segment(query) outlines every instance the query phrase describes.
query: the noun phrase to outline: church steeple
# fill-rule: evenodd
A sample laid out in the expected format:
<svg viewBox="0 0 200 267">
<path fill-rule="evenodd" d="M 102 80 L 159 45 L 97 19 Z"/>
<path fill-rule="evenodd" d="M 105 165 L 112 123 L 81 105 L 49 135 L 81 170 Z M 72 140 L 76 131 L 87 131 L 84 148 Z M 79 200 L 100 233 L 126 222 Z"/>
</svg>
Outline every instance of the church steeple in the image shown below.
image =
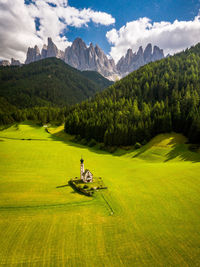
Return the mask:
<svg viewBox="0 0 200 267">
<path fill-rule="evenodd" d="M 80 163 L 80 179 L 84 180 L 82 179 L 84 179 L 83 175 L 84 171 L 84 161 L 82 157 L 81 156 Z"/>
<path fill-rule="evenodd" d="M 84 183 L 93 182 L 93 175 L 88 169 L 84 170 L 84 161 L 82 157 L 81 156 L 80 163 L 80 178 Z"/>
</svg>

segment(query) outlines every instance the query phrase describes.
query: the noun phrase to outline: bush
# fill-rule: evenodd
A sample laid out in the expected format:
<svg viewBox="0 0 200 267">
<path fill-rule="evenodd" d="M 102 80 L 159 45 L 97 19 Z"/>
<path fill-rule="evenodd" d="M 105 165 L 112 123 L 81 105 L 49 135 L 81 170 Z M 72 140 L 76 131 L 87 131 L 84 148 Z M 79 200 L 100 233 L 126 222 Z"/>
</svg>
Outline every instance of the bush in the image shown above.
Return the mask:
<svg viewBox="0 0 200 267">
<path fill-rule="evenodd" d="M 91 139 L 88 144 L 89 147 L 92 147 L 96 145 L 97 144 L 96 140 L 92 139 Z"/>
<path fill-rule="evenodd" d="M 141 144 L 142 144 L 142 146 L 147 144 L 147 141 L 145 140 L 143 140 Z"/>
<path fill-rule="evenodd" d="M 84 137 L 82 140 L 81 138 L 80 144 L 85 145 L 87 144 L 87 141 Z"/>
<path fill-rule="evenodd" d="M 88 185 L 84 185 L 83 188 L 83 189 L 87 189 L 88 187 Z"/>
<path fill-rule="evenodd" d="M 142 145 L 138 142 L 137 142 L 134 147 L 136 148 L 134 149 L 138 149 L 141 148 Z"/>
<path fill-rule="evenodd" d="M 189 146 L 189 150 L 193 152 L 197 152 L 199 150 L 200 146 L 199 144 L 190 144 Z"/>
<path fill-rule="evenodd" d="M 107 150 L 108 152 L 113 153 L 117 150 L 117 146 L 110 146 L 112 147 L 108 147 Z"/>
<path fill-rule="evenodd" d="M 104 150 L 105 150 L 105 147 L 104 143 L 100 143 L 99 148 L 99 149 Z"/>
<path fill-rule="evenodd" d="M 110 153 L 114 153 L 117 149 L 117 146 L 105 146 L 102 142 L 100 145 L 100 149 L 106 151 Z"/>
<path fill-rule="evenodd" d="M 75 140 L 77 141 L 81 141 L 81 136 L 80 135 L 76 135 Z"/>
</svg>

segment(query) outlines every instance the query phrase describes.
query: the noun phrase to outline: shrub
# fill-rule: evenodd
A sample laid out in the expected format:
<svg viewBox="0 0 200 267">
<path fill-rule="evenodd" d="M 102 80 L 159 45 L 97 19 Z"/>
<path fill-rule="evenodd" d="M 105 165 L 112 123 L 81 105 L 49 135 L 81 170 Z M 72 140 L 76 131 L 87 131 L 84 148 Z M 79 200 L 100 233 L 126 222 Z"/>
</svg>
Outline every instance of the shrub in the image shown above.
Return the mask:
<svg viewBox="0 0 200 267">
<path fill-rule="evenodd" d="M 82 140 L 81 138 L 80 144 L 85 145 L 87 144 L 87 141 L 84 137 Z"/>
<path fill-rule="evenodd" d="M 193 152 L 197 152 L 199 150 L 200 146 L 199 144 L 190 144 L 189 146 L 189 150 Z"/>
<path fill-rule="evenodd" d="M 89 147 L 92 147 L 96 145 L 97 144 L 96 140 L 92 139 L 91 139 L 88 144 Z"/>
<path fill-rule="evenodd" d="M 110 146 L 112 147 L 108 147 L 107 150 L 108 152 L 113 153 L 117 150 L 117 146 Z"/>
<path fill-rule="evenodd" d="M 100 143 L 99 148 L 99 149 L 104 150 L 105 150 L 105 147 L 104 143 Z"/>
<path fill-rule="evenodd" d="M 114 153 L 117 149 L 117 146 L 105 146 L 105 145 L 101 143 L 100 145 L 100 149 L 106 151 L 110 153 Z"/>
<path fill-rule="evenodd" d="M 134 149 L 138 149 L 141 148 L 142 145 L 138 142 L 137 142 L 134 147 L 136 148 Z"/>
<path fill-rule="evenodd" d="M 76 135 L 75 140 L 77 141 L 81 141 L 81 136 L 80 135 Z"/>
<path fill-rule="evenodd" d="M 142 144 L 142 146 L 147 144 L 147 141 L 145 140 L 143 140 L 141 144 Z"/>
</svg>

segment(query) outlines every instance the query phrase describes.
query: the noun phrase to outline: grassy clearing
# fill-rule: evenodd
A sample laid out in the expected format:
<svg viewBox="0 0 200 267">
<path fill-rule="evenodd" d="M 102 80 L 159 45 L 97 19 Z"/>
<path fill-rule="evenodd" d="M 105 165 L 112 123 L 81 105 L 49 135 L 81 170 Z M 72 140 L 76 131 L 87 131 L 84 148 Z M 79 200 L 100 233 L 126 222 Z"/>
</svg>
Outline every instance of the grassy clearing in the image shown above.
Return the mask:
<svg viewBox="0 0 200 267">
<path fill-rule="evenodd" d="M 81 146 L 70 141 L 71 137 L 64 134 L 61 127 L 49 129 L 51 134 L 47 133 L 43 127 L 37 127 L 33 125 L 22 124 L 17 127 L 13 126 L 0 132 L 0 265 L 5 266 L 200 266 L 200 230 L 200 154 L 189 151 L 183 136 L 175 134 L 160 135 L 153 139 L 150 143 L 138 150 L 127 151 L 119 150 L 111 154 L 92 148 Z M 97 194 L 92 198 L 74 192 L 72 188 L 66 185 L 69 179 L 79 175 L 79 161 L 82 154 L 86 165 L 96 177 L 101 176 L 108 190 Z"/>
</svg>

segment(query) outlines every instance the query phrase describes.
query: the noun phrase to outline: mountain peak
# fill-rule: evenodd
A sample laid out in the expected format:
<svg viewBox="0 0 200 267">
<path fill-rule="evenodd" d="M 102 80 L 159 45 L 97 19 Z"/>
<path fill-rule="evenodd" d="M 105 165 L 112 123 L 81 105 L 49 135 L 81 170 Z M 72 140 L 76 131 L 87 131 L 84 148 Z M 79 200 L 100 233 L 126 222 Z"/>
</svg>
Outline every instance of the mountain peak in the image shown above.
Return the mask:
<svg viewBox="0 0 200 267">
<path fill-rule="evenodd" d="M 164 58 L 164 53 L 162 48 L 161 50 L 158 46 L 154 46 L 153 51 L 153 55 L 152 55 L 154 62 L 155 60 L 159 60 L 163 58 Z"/>
<path fill-rule="evenodd" d="M 51 45 L 53 42 L 51 37 L 48 37 L 48 45 Z"/>
<path fill-rule="evenodd" d="M 146 47 L 144 51 L 144 61 L 147 63 L 151 62 L 152 58 L 152 45 L 150 42 Z"/>
<path fill-rule="evenodd" d="M 133 52 L 131 48 L 130 47 L 127 51 L 126 57 L 127 56 L 133 56 Z"/>
<path fill-rule="evenodd" d="M 99 56 L 102 55 L 100 56 L 105 55 L 102 49 L 96 44 L 95 47 L 96 54 Z"/>
<path fill-rule="evenodd" d="M 59 53 L 59 51 L 57 47 L 52 40 L 51 36 L 50 38 L 49 36 L 48 39 L 47 52 L 46 57 L 55 57 L 60 58 Z"/>
<path fill-rule="evenodd" d="M 75 47 L 85 48 L 86 50 L 87 47 L 84 41 L 79 37 L 77 38 L 73 41 L 73 42 L 72 46 Z"/>
<path fill-rule="evenodd" d="M 139 47 L 138 52 L 133 54 L 132 48 L 131 50 L 130 47 L 127 51 L 126 55 L 121 57 L 117 64 L 117 69 L 119 73 L 123 76 L 124 76 L 131 72 L 148 63 L 152 61 L 158 60 L 162 58 L 164 58 L 163 50 L 156 46 L 154 46 L 153 53 L 152 55 L 152 45 L 150 42 L 146 47 L 144 51 L 143 50 L 142 46 Z"/>
<path fill-rule="evenodd" d="M 30 47 L 28 48 L 27 55 L 26 59 L 25 64 L 29 64 L 29 63 L 37 61 L 41 59 L 40 51 L 37 45 L 36 44 L 34 48 L 30 48 Z"/>
<path fill-rule="evenodd" d="M 13 58 L 11 58 L 11 65 L 14 66 L 21 66 L 21 62 L 20 61 Z"/>
<path fill-rule="evenodd" d="M 96 43 L 95 48 L 91 42 L 88 48 L 84 41 L 79 37 L 78 37 L 73 41 L 72 45 L 67 47 L 64 52 L 58 49 L 54 43 L 51 37 L 48 37 L 48 45 L 44 45 L 40 55 L 40 51 L 37 45 L 33 48 L 28 48 L 26 61 L 24 62 L 27 64 L 38 60 L 43 59 L 50 57 L 56 57 L 61 59 L 71 66 L 80 70 L 88 70 L 97 71 L 105 77 L 112 79 L 118 75 L 123 76 L 152 61 L 158 60 L 164 57 L 163 50 L 156 46 L 154 46 L 152 53 L 152 45 L 150 42 L 143 51 L 143 49 L 141 45 L 136 53 L 133 53 L 133 49 L 129 48 L 126 54 L 120 59 L 116 66 L 113 59 L 108 58 L 102 49 Z"/>
<path fill-rule="evenodd" d="M 137 53 L 137 56 L 143 56 L 143 48 L 144 47 L 140 46 Z"/>
</svg>

